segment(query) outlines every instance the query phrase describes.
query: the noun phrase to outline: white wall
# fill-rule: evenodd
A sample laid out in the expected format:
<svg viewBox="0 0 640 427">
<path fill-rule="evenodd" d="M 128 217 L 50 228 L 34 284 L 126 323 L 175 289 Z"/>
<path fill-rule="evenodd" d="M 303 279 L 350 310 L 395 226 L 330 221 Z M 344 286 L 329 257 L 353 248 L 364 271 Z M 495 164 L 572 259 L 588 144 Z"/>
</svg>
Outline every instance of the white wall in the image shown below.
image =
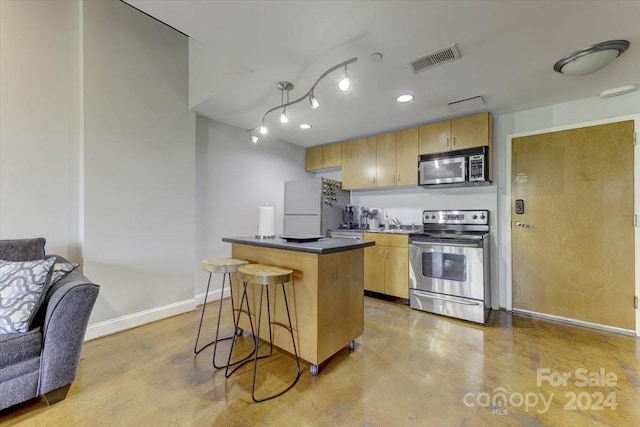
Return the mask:
<svg viewBox="0 0 640 427">
<path fill-rule="evenodd" d="M 312 177 L 304 171 L 305 148 L 272 139 L 261 139 L 256 145 L 250 141 L 245 131 L 198 115 L 196 121 L 196 174 L 197 178 L 196 213 L 196 250 L 195 263 L 196 279 L 195 283 L 196 295 L 205 292 L 207 275 L 200 269 L 201 259 L 213 257 L 228 257 L 231 253 L 231 244 L 220 241 L 223 237 L 252 236 L 257 233 L 258 207 L 267 203 L 275 207 L 276 234 L 282 234 L 284 221 L 284 181 Z M 212 289 L 219 289 L 222 281 L 218 278 L 212 284 Z"/>
<path fill-rule="evenodd" d="M 83 5 L 84 103 L 84 273 L 102 287 L 93 313 L 92 322 L 110 321 L 111 325 L 100 325 L 104 333 L 155 318 L 142 315 L 146 310 L 161 311 L 160 316 L 193 309 L 193 265 L 195 233 L 195 114 L 188 110 L 188 38 L 123 3 L 115 1 L 85 1 Z M 135 313 L 139 320 L 128 319 Z"/>
<path fill-rule="evenodd" d="M 46 252 L 59 254 L 75 261 L 80 261 L 79 213 L 79 158 L 81 87 L 79 83 L 80 68 L 79 31 L 80 4 L 76 2 L 42 1 L 33 2 L 2 0 L 0 4 L 0 239 L 43 237 L 47 239 Z"/>
</svg>

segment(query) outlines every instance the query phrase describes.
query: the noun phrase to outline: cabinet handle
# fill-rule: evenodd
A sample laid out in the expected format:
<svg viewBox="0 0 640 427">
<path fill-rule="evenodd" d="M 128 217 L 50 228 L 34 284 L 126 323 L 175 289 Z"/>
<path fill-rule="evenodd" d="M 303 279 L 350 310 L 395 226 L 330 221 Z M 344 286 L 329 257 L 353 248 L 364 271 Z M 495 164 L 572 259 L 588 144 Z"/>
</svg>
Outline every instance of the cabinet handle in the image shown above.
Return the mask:
<svg viewBox="0 0 640 427">
<path fill-rule="evenodd" d="M 396 181 L 396 174 L 393 174 L 392 178 L 392 182 L 395 183 Z"/>
<path fill-rule="evenodd" d="M 454 148 L 456 144 L 456 139 L 457 138 L 453 137 L 453 144 Z"/>
<path fill-rule="evenodd" d="M 451 139 L 447 138 L 446 143 L 446 147 L 449 147 L 450 145 L 450 140 Z"/>
<path fill-rule="evenodd" d="M 389 260 L 388 259 L 389 257 L 388 256 L 388 250 L 385 250 L 385 259 Z"/>
<path fill-rule="evenodd" d="M 376 184 L 376 176 L 373 176 L 372 181 L 373 179 L 373 184 Z"/>
<path fill-rule="evenodd" d="M 397 183 L 400 183 L 400 174 L 397 174 Z"/>
</svg>

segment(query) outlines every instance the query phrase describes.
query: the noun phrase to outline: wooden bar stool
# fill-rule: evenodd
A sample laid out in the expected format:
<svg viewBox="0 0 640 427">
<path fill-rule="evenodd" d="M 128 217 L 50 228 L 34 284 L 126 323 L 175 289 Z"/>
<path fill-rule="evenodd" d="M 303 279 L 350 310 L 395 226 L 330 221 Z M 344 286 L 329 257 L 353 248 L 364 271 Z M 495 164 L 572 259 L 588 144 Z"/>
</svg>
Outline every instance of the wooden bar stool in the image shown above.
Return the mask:
<svg viewBox="0 0 640 427">
<path fill-rule="evenodd" d="M 247 304 L 246 313 L 251 317 L 248 301 L 246 296 L 247 284 L 260 285 L 260 299 L 258 307 L 257 330 L 254 336 L 254 359 L 252 389 L 252 398 L 254 402 L 261 402 L 272 399 L 281 395 L 292 388 L 297 383 L 301 372 L 300 363 L 295 341 L 287 297 L 285 284 L 293 279 L 293 271 L 287 268 L 275 266 L 258 264 L 248 264 L 239 267 L 237 271 L 238 278 L 244 282 L 243 296 L 239 313 L 243 312 L 242 305 L 246 300 Z M 297 366 L 297 373 L 295 378 L 292 383 L 278 393 L 259 399 L 255 397 L 255 389 L 258 359 L 269 357 L 273 351 L 273 346 L 272 325 L 281 327 L 289 331 L 291 338 Z M 288 325 L 271 319 L 271 311 L 269 295 L 269 287 L 277 285 L 281 283 L 288 321 Z M 269 340 L 270 350 L 268 354 L 259 357 L 258 352 L 263 300 L 263 296 L 266 289 L 268 323 L 269 331 Z M 231 350 L 229 356 L 230 358 L 236 340 L 234 335 Z M 235 369 L 227 375 L 227 376 L 235 371 Z"/>
<path fill-rule="evenodd" d="M 231 283 L 231 273 L 237 272 L 238 267 L 249 263 L 245 260 L 229 258 L 210 258 L 202 261 L 201 265 L 203 270 L 208 271 L 209 275 L 203 307 L 197 333 L 196 341 L 194 347 L 194 353 L 197 354 L 211 345 L 214 345 L 213 360 L 213 365 L 217 370 L 227 365 L 217 366 L 215 358 L 218 342 L 234 338 L 238 332 L 238 328 L 235 315 L 235 308 Z M 223 273 L 223 278 L 215 338 L 214 340 L 198 349 L 198 344 L 206 308 L 208 295 L 212 276 L 213 273 Z M 232 313 L 234 321 L 234 332 L 233 336 L 219 338 L 219 330 L 224 294 L 225 282 L 228 277 L 231 294 L 231 299 Z M 251 323 L 252 331 L 253 333 L 253 326 Z"/>
</svg>

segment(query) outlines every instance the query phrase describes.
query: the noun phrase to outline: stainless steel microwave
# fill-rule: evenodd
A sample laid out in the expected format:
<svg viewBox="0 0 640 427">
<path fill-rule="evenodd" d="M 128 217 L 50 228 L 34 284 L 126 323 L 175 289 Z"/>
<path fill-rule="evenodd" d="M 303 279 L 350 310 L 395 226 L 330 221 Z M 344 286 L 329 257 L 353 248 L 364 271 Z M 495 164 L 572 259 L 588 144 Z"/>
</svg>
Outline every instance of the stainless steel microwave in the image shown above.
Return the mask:
<svg viewBox="0 0 640 427">
<path fill-rule="evenodd" d="M 490 184 L 488 166 L 488 146 L 479 147 L 442 153 L 420 155 L 418 165 L 418 181 L 420 186 L 462 186 Z"/>
</svg>

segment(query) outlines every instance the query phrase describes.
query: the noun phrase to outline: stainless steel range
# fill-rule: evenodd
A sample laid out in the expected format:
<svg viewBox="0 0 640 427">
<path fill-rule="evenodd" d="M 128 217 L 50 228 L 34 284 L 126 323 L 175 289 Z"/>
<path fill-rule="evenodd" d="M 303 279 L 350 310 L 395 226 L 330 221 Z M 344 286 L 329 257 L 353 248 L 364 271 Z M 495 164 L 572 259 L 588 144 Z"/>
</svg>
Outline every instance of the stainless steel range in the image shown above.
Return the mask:
<svg viewBox="0 0 640 427">
<path fill-rule="evenodd" d="M 423 232 L 410 234 L 409 247 L 409 287 L 410 307 L 416 309 L 458 318 L 484 324 L 487 320 L 491 308 L 490 293 L 489 234 L 489 210 L 456 210 L 454 211 L 423 211 Z"/>
</svg>

